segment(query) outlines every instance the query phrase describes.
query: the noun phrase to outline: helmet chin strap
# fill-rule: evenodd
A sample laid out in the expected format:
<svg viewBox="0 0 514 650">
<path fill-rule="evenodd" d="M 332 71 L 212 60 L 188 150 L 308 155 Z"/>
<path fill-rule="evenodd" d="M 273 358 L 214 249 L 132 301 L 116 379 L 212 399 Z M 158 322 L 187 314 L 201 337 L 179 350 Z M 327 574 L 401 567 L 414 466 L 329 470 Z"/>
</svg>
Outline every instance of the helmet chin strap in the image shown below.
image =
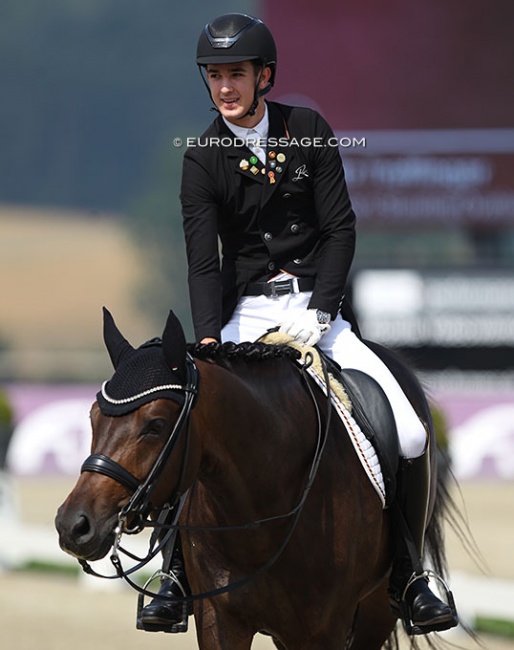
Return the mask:
<svg viewBox="0 0 514 650">
<path fill-rule="evenodd" d="M 249 116 L 254 116 L 256 112 L 259 103 L 259 99 L 270 91 L 272 87 L 268 82 L 267 86 L 263 89 L 259 91 L 259 86 L 262 76 L 264 69 L 263 65 L 260 70 L 259 76 L 256 82 L 253 102 L 250 108 L 244 115 L 236 119 L 241 120 Z"/>
</svg>

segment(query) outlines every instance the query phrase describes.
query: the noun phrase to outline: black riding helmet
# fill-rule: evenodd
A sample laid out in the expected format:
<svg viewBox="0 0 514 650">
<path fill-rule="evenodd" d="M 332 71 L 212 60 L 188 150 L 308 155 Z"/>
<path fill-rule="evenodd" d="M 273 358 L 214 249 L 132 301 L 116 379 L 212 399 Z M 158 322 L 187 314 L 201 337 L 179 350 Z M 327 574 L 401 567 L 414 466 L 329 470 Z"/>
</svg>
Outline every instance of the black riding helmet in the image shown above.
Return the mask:
<svg viewBox="0 0 514 650">
<path fill-rule="evenodd" d="M 260 19 L 245 14 L 233 13 L 223 15 L 213 20 L 206 25 L 199 38 L 197 46 L 196 62 L 201 70 L 209 64 L 219 64 L 239 62 L 249 60 L 255 61 L 264 68 L 268 66 L 271 70 L 270 83 L 263 89 L 259 91 L 260 74 L 257 80 L 256 85 L 254 102 L 246 115 L 253 115 L 257 107 L 259 97 L 269 92 L 274 85 L 276 70 L 277 55 L 275 42 L 271 33 L 267 27 Z M 210 93 L 208 83 L 203 75 L 201 76 Z"/>
</svg>

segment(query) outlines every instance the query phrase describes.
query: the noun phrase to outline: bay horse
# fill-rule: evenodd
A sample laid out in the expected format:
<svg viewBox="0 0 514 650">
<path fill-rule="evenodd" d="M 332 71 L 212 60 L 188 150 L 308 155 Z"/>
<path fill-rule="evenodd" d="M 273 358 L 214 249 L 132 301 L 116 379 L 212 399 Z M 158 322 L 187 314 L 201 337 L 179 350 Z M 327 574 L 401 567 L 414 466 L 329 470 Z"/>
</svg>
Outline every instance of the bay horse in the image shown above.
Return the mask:
<svg viewBox="0 0 514 650">
<path fill-rule="evenodd" d="M 182 327 L 171 311 L 162 337 L 134 349 L 117 328 L 111 315 L 104 309 L 104 337 L 116 371 L 112 380 L 104 385 L 91 409 L 92 451 L 73 490 L 59 509 L 55 520 L 61 548 L 85 563 L 105 557 L 120 532 L 141 530 L 141 512 L 157 517 L 161 509 L 186 494 L 179 521 L 187 575 L 192 589 L 198 645 L 201 650 L 249 650 L 254 636 L 260 632 L 270 635 L 280 650 L 371 650 L 396 647 L 395 618 L 390 609 L 387 588 L 392 559 L 391 518 L 365 474 L 339 418 L 328 416 L 327 398 L 318 387 L 312 385 L 291 358 L 291 348 L 258 344 L 187 346 Z M 428 403 L 413 373 L 387 350 L 377 349 L 400 382 L 433 437 Z M 426 539 L 436 571 L 444 573 L 444 548 L 441 537 L 442 508 L 433 489 L 433 508 Z M 132 507 L 135 498 L 142 508 Z"/>
</svg>

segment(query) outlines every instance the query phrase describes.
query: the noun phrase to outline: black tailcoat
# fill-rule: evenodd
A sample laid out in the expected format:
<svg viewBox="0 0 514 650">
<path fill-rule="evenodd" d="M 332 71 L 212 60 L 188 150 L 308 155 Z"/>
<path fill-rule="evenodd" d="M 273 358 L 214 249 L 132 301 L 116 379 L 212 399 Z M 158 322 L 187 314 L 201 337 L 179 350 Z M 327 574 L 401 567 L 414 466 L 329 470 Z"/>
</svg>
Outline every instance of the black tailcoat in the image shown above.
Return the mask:
<svg viewBox="0 0 514 650">
<path fill-rule="evenodd" d="M 268 280 L 283 270 L 300 277 L 315 277 L 315 285 L 309 307 L 329 312 L 335 317 L 342 304 L 344 318 L 353 319 L 342 299 L 355 248 L 355 215 L 351 206 L 338 147 L 332 130 L 323 118 L 313 110 L 268 102 L 269 130 L 265 167 L 259 162 L 251 165 L 252 152 L 236 138 L 219 115 L 204 134 L 189 147 L 184 156 L 181 196 L 189 271 L 188 277 L 193 321 L 197 340 L 207 337 L 220 338 L 221 327 L 228 321 L 247 283 Z M 217 237 L 221 242 L 221 264 Z"/>
</svg>

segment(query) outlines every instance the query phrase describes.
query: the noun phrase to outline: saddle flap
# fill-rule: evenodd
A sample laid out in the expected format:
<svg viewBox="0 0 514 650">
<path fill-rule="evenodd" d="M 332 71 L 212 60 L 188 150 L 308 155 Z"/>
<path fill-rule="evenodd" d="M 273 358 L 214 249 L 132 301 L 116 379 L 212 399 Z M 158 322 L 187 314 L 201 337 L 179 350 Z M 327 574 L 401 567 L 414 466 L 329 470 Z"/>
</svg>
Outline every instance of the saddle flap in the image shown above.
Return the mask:
<svg viewBox="0 0 514 650">
<path fill-rule="evenodd" d="M 382 468 L 386 493 L 386 507 L 390 506 L 396 491 L 396 476 L 399 460 L 399 445 L 396 425 L 393 412 L 388 399 L 385 393 L 377 381 L 365 373 L 355 369 L 344 369 L 339 371 L 342 383 L 352 403 L 352 414 L 366 437 L 374 447 Z"/>
</svg>

